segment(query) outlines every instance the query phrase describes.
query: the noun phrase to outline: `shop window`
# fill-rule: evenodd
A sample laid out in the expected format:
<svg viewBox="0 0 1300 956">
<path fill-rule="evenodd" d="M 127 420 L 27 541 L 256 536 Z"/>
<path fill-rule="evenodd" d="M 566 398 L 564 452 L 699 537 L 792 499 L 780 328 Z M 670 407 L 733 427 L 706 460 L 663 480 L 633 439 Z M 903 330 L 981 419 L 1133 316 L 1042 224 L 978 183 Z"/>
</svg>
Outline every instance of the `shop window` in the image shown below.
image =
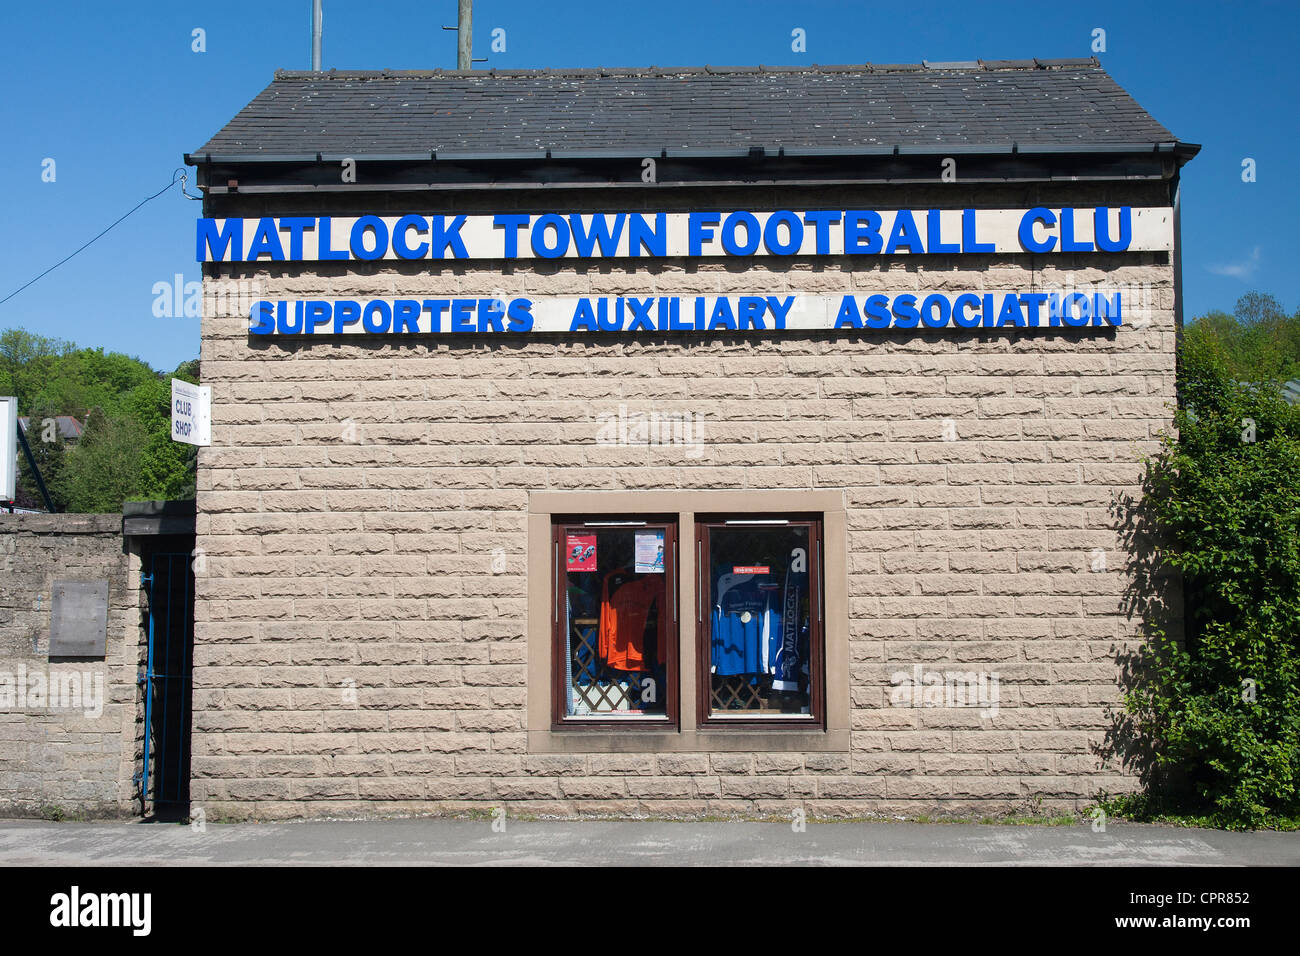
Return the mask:
<svg viewBox="0 0 1300 956">
<path fill-rule="evenodd" d="M 653 724 L 662 727 L 676 723 L 677 651 L 678 640 L 676 523 L 671 520 L 603 518 L 554 522 L 553 530 L 556 576 L 553 617 L 555 674 L 554 721 L 557 725 Z"/>
<path fill-rule="evenodd" d="M 824 655 L 821 586 L 821 523 L 815 518 L 752 517 L 700 521 L 697 525 L 697 625 L 699 657 L 700 724 L 723 724 L 741 721 L 817 724 L 823 720 L 822 660 Z"/>
</svg>

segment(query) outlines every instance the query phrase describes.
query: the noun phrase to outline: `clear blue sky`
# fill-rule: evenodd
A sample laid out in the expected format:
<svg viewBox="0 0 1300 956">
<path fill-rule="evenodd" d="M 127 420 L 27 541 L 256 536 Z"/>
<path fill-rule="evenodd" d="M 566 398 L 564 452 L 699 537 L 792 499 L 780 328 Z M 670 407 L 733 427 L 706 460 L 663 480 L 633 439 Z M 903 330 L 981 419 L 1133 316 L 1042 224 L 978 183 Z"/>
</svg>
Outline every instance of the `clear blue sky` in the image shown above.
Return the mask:
<svg viewBox="0 0 1300 956">
<path fill-rule="evenodd" d="M 549 0 L 479 0 L 475 6 L 475 55 L 490 57 L 485 67 L 795 64 L 1088 56 L 1094 27 L 1106 29 L 1107 50 L 1099 58 L 1119 83 L 1180 139 L 1205 146 L 1185 171 L 1183 237 L 1187 315 L 1231 308 L 1239 295 L 1253 288 L 1276 295 L 1290 312 L 1300 304 L 1295 220 L 1300 217 L 1297 185 L 1300 5 L 1295 2 L 844 2 L 737 0 L 617 0 L 608 4 Z M 270 81 L 275 68 L 309 68 L 311 0 L 229 0 L 217 5 L 62 0 L 56 3 L 6 3 L 0 17 L 3 142 L 0 165 L 0 299 L 49 266 L 169 181 L 183 154 L 198 147 Z M 149 204 L 75 259 L 0 307 L 0 328 L 18 327 L 138 356 L 163 371 L 198 355 L 198 319 L 153 317 L 153 285 L 181 273 L 190 281 L 200 278 L 193 256 L 193 220 L 202 208 L 173 190 Z M 413 69 L 455 66 L 455 34 L 439 28 L 455 22 L 456 0 L 325 0 L 324 67 Z M 490 30 L 506 29 L 506 53 L 489 53 Z M 1258 182 L 1241 182 L 1242 158 L 1256 159 Z M 806 30 L 807 54 L 791 52 L 791 30 Z M 207 52 L 191 52 L 191 30 L 205 29 Z M 41 182 L 42 161 L 55 159 L 55 182 Z"/>
</svg>

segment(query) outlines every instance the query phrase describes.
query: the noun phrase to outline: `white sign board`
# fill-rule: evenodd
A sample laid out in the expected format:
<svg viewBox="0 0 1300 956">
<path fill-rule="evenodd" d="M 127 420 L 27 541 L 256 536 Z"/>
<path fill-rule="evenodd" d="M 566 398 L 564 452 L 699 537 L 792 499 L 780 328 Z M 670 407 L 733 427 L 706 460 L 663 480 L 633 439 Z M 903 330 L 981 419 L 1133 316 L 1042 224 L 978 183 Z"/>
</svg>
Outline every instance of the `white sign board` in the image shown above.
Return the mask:
<svg viewBox="0 0 1300 956">
<path fill-rule="evenodd" d="M 0 397 L 0 501 L 11 502 L 15 499 L 18 464 L 17 413 L 17 399 L 13 397 Z"/>
<path fill-rule="evenodd" d="M 635 257 L 816 256 L 920 254 L 1020 254 L 1169 251 L 1174 247 L 1172 207 L 1103 207 L 1013 209 L 942 209 L 652 212 L 425 215 L 235 219 L 198 219 L 195 252 L 198 261 L 263 261 L 587 258 Z"/>
<path fill-rule="evenodd" d="M 791 293 L 718 296 L 545 296 L 490 299 L 259 300 L 252 308 L 249 332 L 254 335 L 429 334 L 487 335 L 496 333 L 561 332 L 586 334 L 623 333 L 786 331 L 799 330 L 849 330 L 1023 329 L 1121 325 L 1150 316 L 1141 288 L 1101 286 L 1030 292 L 985 289 L 877 293 L 861 290 L 831 295 Z"/>
<path fill-rule="evenodd" d="M 171 438 L 176 441 L 201 446 L 211 445 L 211 387 L 192 384 L 179 379 L 171 379 L 172 404 L 171 421 Z"/>
</svg>

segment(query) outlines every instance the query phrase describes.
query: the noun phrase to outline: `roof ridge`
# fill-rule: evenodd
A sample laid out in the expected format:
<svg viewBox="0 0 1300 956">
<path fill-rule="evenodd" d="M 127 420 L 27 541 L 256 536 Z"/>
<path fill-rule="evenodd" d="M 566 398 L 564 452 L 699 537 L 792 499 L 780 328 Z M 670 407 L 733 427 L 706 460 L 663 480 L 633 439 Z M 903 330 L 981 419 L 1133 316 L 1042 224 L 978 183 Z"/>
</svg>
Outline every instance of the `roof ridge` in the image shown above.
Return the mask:
<svg viewBox="0 0 1300 956">
<path fill-rule="evenodd" d="M 769 65 L 647 67 L 541 68 L 531 69 L 517 68 L 477 70 L 432 69 L 428 70 L 337 70 L 320 71 L 276 69 L 274 79 L 335 79 L 339 80 L 393 78 L 500 78 L 632 76 L 735 75 L 806 73 L 817 74 L 920 72 L 985 72 L 1101 68 L 1099 60 L 1094 56 L 1079 58 L 1036 58 L 1009 60 L 934 61 L 924 60 L 915 64 L 823 64 L 775 66 Z"/>
</svg>

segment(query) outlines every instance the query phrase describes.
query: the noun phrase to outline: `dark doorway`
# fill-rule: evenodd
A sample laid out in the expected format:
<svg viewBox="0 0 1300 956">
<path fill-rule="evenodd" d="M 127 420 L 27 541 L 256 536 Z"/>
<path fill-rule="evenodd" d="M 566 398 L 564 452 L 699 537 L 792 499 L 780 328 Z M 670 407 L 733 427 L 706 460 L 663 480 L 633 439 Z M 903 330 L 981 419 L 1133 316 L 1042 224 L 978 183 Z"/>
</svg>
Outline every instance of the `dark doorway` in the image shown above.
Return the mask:
<svg viewBox="0 0 1300 956">
<path fill-rule="evenodd" d="M 143 742 L 139 792 L 145 814 L 164 821 L 189 817 L 192 707 L 192 672 L 194 625 L 194 536 L 162 535 L 141 540 L 141 586 L 144 593 L 147 640 L 146 663 L 143 675 Z"/>
</svg>

